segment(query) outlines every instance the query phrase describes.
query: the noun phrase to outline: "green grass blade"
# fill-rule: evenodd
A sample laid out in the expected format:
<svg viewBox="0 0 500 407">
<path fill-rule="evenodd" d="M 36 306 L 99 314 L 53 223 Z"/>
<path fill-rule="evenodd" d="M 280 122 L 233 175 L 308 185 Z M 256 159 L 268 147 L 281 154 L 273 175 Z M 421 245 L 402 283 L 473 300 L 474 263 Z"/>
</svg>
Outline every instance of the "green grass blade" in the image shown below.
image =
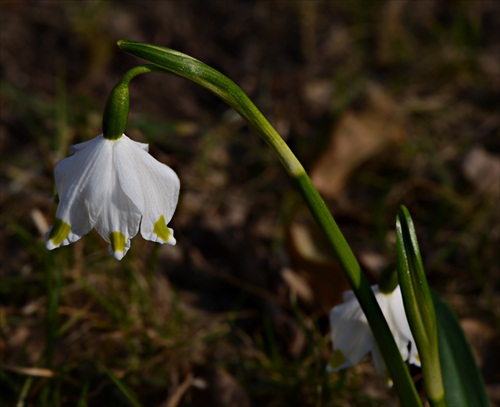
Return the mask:
<svg viewBox="0 0 500 407">
<path fill-rule="evenodd" d="M 104 370 L 107 375 L 110 379 L 119 389 L 126 398 L 131 404 L 134 407 L 141 407 L 141 404 L 135 395 L 126 387 L 124 383 L 117 378 L 111 371 L 104 367 Z"/>
</svg>

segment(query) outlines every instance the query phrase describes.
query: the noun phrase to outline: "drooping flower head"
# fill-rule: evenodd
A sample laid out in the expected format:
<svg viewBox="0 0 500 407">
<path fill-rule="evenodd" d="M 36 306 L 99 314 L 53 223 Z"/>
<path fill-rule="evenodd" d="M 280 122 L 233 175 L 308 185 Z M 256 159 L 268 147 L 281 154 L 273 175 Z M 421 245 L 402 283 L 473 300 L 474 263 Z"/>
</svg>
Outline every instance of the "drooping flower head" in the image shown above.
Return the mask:
<svg viewBox="0 0 500 407">
<path fill-rule="evenodd" d="M 180 186 L 179 179 L 172 169 L 153 158 L 148 152 L 148 145 L 133 141 L 124 134 L 116 140 L 106 139 L 101 135 L 89 141 L 73 146 L 70 151 L 71 156 L 60 161 L 54 169 L 56 185 L 60 201 L 57 209 L 55 223 L 48 234 L 46 246 L 49 250 L 75 242 L 93 228 L 110 244 L 109 251 L 118 260 L 122 259 L 130 247 L 130 239 L 136 235 L 140 227 L 142 238 L 156 242 L 175 244 L 173 229 L 166 227 L 173 215 L 177 204 Z"/>
<path fill-rule="evenodd" d="M 148 145 L 131 140 L 124 133 L 128 118 L 130 104 L 129 83 L 135 76 L 158 70 L 148 64 L 134 68 L 125 73 L 110 94 L 103 114 L 103 134 L 89 141 L 72 146 L 69 157 L 58 162 L 54 171 L 56 186 L 60 201 L 57 209 L 55 223 L 47 235 L 46 246 L 49 250 L 75 242 L 93 228 L 109 243 L 109 252 L 120 261 L 130 248 L 130 240 L 138 233 L 139 227 L 143 238 L 154 242 L 176 244 L 173 230 L 167 226 L 175 211 L 179 196 L 180 180 L 172 169 L 153 158 L 148 152 Z"/>
<path fill-rule="evenodd" d="M 330 312 L 331 335 L 334 352 L 327 369 L 333 372 L 356 365 L 364 356 L 370 353 L 377 372 L 382 376 L 388 378 L 385 365 L 365 315 L 352 291 L 346 291 L 343 297 L 345 302 L 334 307 Z M 403 359 L 415 365 L 420 367 L 420 360 L 418 356 L 416 345 L 406 317 L 399 285 L 391 293 L 382 293 L 376 285 L 372 287 L 377 301 L 385 317 Z"/>
</svg>

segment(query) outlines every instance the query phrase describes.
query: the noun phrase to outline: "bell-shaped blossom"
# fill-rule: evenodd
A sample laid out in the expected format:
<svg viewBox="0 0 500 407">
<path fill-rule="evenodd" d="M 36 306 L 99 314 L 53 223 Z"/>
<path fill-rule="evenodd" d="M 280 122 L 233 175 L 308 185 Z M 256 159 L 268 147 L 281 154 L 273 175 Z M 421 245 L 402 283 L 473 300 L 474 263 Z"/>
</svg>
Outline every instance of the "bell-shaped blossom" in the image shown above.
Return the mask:
<svg viewBox="0 0 500 407">
<path fill-rule="evenodd" d="M 70 150 L 71 155 L 57 163 L 54 172 L 59 201 L 54 225 L 48 233 L 46 246 L 49 250 L 75 242 L 93 228 L 109 243 L 109 252 L 120 261 L 130 248 L 130 239 L 136 235 L 140 227 L 142 237 L 153 242 L 176 244 L 172 229 L 167 227 L 175 211 L 178 200 L 180 185 L 179 179 L 172 169 L 153 158 L 148 152 L 148 145 L 133 141 L 124 134 L 116 140 L 106 139 L 101 135 L 89 141 L 72 146 Z"/>
<path fill-rule="evenodd" d="M 352 291 L 346 291 L 343 296 L 344 302 L 331 309 L 330 313 L 331 335 L 334 352 L 327 369 L 333 372 L 355 365 L 370 352 L 376 371 L 384 378 L 388 378 L 386 367 L 365 315 Z M 401 353 L 403 359 L 417 366 L 421 366 L 415 342 L 407 320 L 399 285 L 390 293 L 380 292 L 378 286 L 371 286 L 377 301 L 387 321 L 398 348 Z"/>
</svg>

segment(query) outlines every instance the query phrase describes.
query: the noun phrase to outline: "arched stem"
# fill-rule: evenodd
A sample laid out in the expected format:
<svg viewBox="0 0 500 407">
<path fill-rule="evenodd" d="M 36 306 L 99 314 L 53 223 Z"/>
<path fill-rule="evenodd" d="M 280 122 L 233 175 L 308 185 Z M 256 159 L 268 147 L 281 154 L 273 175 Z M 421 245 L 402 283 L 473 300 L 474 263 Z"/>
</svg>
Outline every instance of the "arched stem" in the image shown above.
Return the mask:
<svg viewBox="0 0 500 407">
<path fill-rule="evenodd" d="M 198 60 L 174 50 L 149 44 L 129 41 L 119 41 L 118 44 L 121 49 L 153 64 L 161 69 L 185 78 L 205 87 L 231 106 L 254 127 L 265 142 L 276 154 L 290 177 L 294 180 L 310 210 L 336 255 L 353 290 L 368 320 L 402 404 L 406 406 L 421 406 L 421 402 L 407 368 L 397 347 L 388 325 L 371 289 L 370 285 L 353 253 L 327 207 L 301 164 L 285 142 L 243 91 L 235 83 L 219 72 Z"/>
</svg>

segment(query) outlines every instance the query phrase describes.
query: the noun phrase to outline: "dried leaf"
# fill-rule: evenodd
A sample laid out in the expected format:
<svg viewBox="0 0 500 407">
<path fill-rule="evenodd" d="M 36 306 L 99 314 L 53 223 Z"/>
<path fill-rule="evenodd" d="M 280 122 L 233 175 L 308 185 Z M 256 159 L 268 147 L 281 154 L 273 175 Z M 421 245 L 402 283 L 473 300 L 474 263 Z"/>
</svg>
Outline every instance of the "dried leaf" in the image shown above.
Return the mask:
<svg viewBox="0 0 500 407">
<path fill-rule="evenodd" d="M 351 173 L 364 162 L 388 148 L 394 145 L 404 138 L 404 129 L 400 119 L 398 119 L 397 108 L 392 100 L 380 89 L 373 86 L 368 89 L 368 100 L 367 107 L 360 112 L 346 111 L 331 134 L 329 144 L 310 172 L 312 181 L 322 195 L 329 197 L 334 197 L 340 192 Z"/>
<path fill-rule="evenodd" d="M 291 290 L 297 293 L 303 302 L 310 307 L 319 309 L 326 313 L 334 305 L 341 301 L 342 293 L 349 288 L 348 284 L 338 263 L 332 252 L 317 226 L 311 222 L 302 222 L 296 221 L 289 226 L 287 235 L 288 251 L 291 263 L 291 268 L 285 281 Z M 299 295 L 308 292 L 315 295 Z M 289 277 L 292 272 L 293 278 Z"/>
</svg>

